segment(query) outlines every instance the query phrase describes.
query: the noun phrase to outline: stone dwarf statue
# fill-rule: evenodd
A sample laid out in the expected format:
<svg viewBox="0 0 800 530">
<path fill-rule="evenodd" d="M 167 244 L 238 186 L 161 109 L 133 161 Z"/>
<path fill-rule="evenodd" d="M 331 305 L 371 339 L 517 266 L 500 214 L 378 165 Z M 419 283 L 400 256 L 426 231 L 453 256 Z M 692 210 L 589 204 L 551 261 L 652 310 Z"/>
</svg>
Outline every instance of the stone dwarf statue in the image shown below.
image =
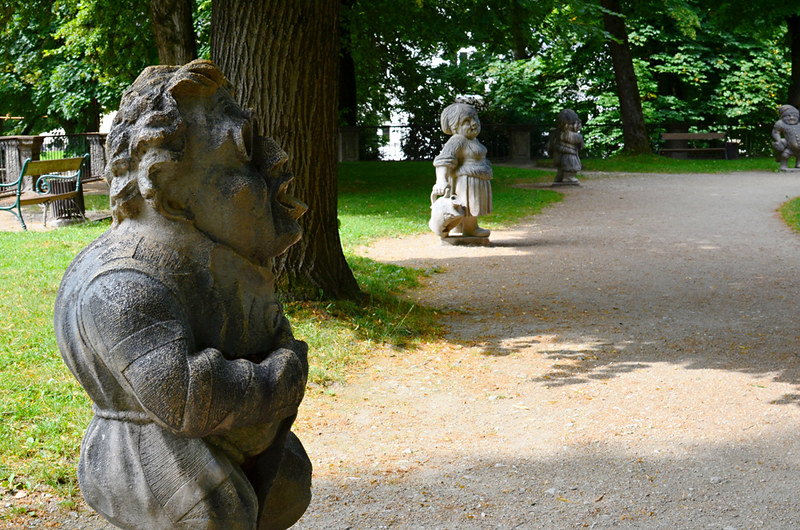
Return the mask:
<svg viewBox="0 0 800 530">
<path fill-rule="evenodd" d="M 441 127 L 443 132 L 451 136 L 433 162 L 436 169 L 436 181 L 432 190 L 432 217 L 429 225 L 433 231 L 445 239 L 458 238 L 484 238 L 477 244 L 487 244 L 490 231 L 478 226 L 477 216 L 492 213 L 492 192 L 491 188 L 492 170 L 491 164 L 486 158 L 487 149 L 476 139 L 481 129 L 480 122 L 474 107 L 464 103 L 454 103 L 445 108 L 441 115 Z M 436 196 L 442 196 L 440 206 L 436 206 Z"/>
<path fill-rule="evenodd" d="M 795 156 L 795 168 L 800 168 L 800 113 L 797 108 L 789 104 L 780 106 L 778 110 L 780 118 L 775 124 L 772 131 L 773 145 L 775 152 L 776 161 L 780 163 L 780 170 L 788 170 L 788 161 L 790 157 Z"/>
<path fill-rule="evenodd" d="M 580 133 L 582 123 L 576 112 L 570 109 L 564 109 L 557 115 L 557 129 L 551 130 L 547 145 L 547 149 L 553 159 L 557 172 L 553 185 L 573 185 L 578 186 L 581 184 L 576 177 L 577 172 L 582 169 L 579 153 L 584 145 L 583 138 Z"/>
<path fill-rule="evenodd" d="M 305 390 L 308 372 L 307 345 L 295 339 L 274 292 L 272 260 L 301 238 L 298 219 L 306 207 L 286 192 L 291 176 L 279 170 L 287 155 L 272 141 L 256 135 L 254 120 L 234 102 L 222 72 L 211 62 L 198 60 L 181 67 L 159 66 L 146 68 L 123 96 L 106 145 L 113 226 L 79 254 L 64 274 L 55 305 L 55 333 L 64 361 L 92 399 L 94 414 L 81 444 L 78 478 L 85 501 L 104 517 L 122 528 L 163 529 L 257 529 L 287 528 L 300 518 L 310 502 L 311 464 L 298 438 L 290 431 Z"/>
</svg>

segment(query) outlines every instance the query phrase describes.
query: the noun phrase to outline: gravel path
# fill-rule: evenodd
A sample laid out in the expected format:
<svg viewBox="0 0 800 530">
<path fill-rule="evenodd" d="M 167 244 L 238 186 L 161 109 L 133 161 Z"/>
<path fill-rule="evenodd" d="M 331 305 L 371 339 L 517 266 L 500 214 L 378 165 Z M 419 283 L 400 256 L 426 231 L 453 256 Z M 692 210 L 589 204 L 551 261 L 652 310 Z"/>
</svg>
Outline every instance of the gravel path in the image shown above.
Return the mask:
<svg viewBox="0 0 800 530">
<path fill-rule="evenodd" d="M 423 304 L 454 310 L 449 317 L 449 342 L 414 352 L 383 353 L 334 397 L 316 397 L 305 403 L 299 431 L 315 463 L 314 501 L 297 527 L 304 528 L 800 528 L 800 359 L 797 354 L 800 237 L 785 227 L 775 210 L 786 199 L 800 195 L 800 176 L 774 173 L 739 173 L 727 175 L 603 176 L 587 179 L 581 189 L 567 189 L 565 200 L 513 229 L 494 231 L 490 248 L 441 247 L 433 235 L 378 242 L 363 251 L 370 257 L 395 264 L 442 268 L 411 296 Z"/>
<path fill-rule="evenodd" d="M 565 189 L 565 200 L 513 229 L 494 231 L 490 248 L 441 247 L 433 235 L 381 241 L 363 251 L 376 260 L 442 270 L 409 295 L 423 304 L 448 310 L 448 338 L 415 351 L 378 351 L 364 369 L 333 394 L 313 393 L 305 399 L 296 428 L 315 464 L 313 503 L 296 527 L 318 529 L 437 528 L 445 529 L 524 528 L 800 528 L 800 359 L 797 354 L 800 237 L 784 226 L 775 210 L 786 199 L 800 195 L 800 174 L 741 173 L 726 175 L 607 175 L 586 179 L 581 189 Z M 106 528 L 81 510 L 56 523 L 63 528 Z M 49 526 L 53 519 L 42 511 L 34 525 Z"/>
</svg>

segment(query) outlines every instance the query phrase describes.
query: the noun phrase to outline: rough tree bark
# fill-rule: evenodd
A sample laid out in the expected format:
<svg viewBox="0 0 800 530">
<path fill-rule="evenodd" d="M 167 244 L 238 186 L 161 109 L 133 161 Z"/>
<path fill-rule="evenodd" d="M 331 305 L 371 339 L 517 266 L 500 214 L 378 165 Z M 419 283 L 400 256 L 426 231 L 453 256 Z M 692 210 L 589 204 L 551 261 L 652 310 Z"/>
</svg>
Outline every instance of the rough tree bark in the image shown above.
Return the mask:
<svg viewBox="0 0 800 530">
<path fill-rule="evenodd" d="M 791 80 L 788 92 L 788 103 L 800 109 L 800 15 L 795 14 L 787 17 L 787 23 L 789 40 L 791 63 Z"/>
<path fill-rule="evenodd" d="M 341 298 L 356 297 L 361 291 L 344 257 L 338 231 L 337 198 L 337 127 L 339 51 L 339 0 L 298 0 L 287 2 L 264 0 L 213 0 L 212 5 L 211 38 L 211 58 L 224 72 L 235 88 L 234 98 L 244 107 L 253 109 L 259 121 L 259 132 L 273 138 L 289 155 L 289 168 L 295 175 L 293 194 L 309 205 L 309 210 L 300 220 L 304 233 L 303 239 L 289 250 L 277 266 L 280 270 L 278 285 L 286 293 L 297 298 L 319 297 Z"/>
<path fill-rule="evenodd" d="M 197 58 L 197 49 L 192 17 L 193 7 L 193 0 L 150 0 L 151 19 L 153 31 L 159 57 L 159 63 L 165 65 L 182 65 Z"/>
<path fill-rule="evenodd" d="M 637 79 L 635 73 L 627 35 L 627 30 L 623 19 L 619 14 L 621 12 L 618 0 L 601 0 L 601 5 L 608 11 L 603 14 L 604 27 L 612 37 L 608 42 L 610 53 L 615 74 L 617 94 L 620 104 L 623 131 L 624 151 L 631 154 L 643 154 L 652 152 L 646 130 L 642 109 Z"/>
</svg>

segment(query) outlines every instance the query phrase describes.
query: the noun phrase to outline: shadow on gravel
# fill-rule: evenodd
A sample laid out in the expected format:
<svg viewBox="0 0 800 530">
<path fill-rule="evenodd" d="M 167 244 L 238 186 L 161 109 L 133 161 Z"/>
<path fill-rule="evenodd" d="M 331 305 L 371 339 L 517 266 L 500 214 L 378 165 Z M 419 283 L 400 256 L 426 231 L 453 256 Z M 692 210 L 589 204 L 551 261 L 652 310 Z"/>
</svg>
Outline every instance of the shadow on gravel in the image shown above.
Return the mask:
<svg viewBox="0 0 800 530">
<path fill-rule="evenodd" d="M 366 463 L 337 471 L 333 477 L 315 478 L 312 505 L 295 528 L 606 528 L 796 528 L 800 515 L 800 466 L 795 455 L 800 443 L 793 432 L 760 437 L 755 432 L 750 443 L 685 442 L 664 436 L 662 449 L 644 455 L 624 447 L 625 433 L 620 431 L 621 446 L 598 443 L 576 446 L 563 446 L 557 454 L 489 458 L 485 455 L 462 454 L 456 461 L 469 462 L 466 467 L 455 466 L 453 453 L 436 454 L 429 450 L 424 460 L 411 463 L 406 467 L 381 466 L 380 472 Z"/>
</svg>

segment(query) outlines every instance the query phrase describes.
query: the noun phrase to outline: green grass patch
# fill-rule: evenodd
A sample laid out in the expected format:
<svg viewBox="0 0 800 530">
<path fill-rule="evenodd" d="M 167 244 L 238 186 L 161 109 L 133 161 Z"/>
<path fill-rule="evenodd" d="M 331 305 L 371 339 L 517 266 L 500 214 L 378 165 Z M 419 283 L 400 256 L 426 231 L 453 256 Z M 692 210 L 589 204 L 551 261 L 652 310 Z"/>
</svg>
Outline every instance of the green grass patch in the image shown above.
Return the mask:
<svg viewBox="0 0 800 530">
<path fill-rule="evenodd" d="M 404 236 L 422 233 L 429 231 L 427 224 L 430 215 L 430 195 L 435 179 L 435 171 L 431 162 L 352 162 L 340 164 L 339 185 L 339 207 L 340 235 L 345 250 L 377 238 Z M 553 180 L 553 171 L 548 171 L 495 166 L 492 184 L 494 212 L 480 219 L 481 226 L 488 228 L 503 228 L 539 211 L 546 205 L 561 200 L 563 194 L 547 189 L 527 189 L 515 187 L 515 185 Z"/>
<path fill-rule="evenodd" d="M 53 334 L 52 309 L 57 289 L 66 267 L 78 252 L 107 228 L 108 223 L 88 223 L 46 232 L 0 233 L 0 311 L 4 324 L 0 330 L 0 452 L 0 485 L 10 488 L 48 483 L 67 495 L 78 490 L 74 473 L 80 439 L 91 415 L 90 402 L 62 361 Z"/>
<path fill-rule="evenodd" d="M 93 194 L 89 195 L 84 195 L 84 206 L 87 211 L 98 210 L 110 210 L 109 196 L 106 194 Z"/>
<path fill-rule="evenodd" d="M 783 219 L 790 228 L 797 232 L 800 232 L 800 197 L 797 197 L 784 203 L 779 210 Z"/>
<path fill-rule="evenodd" d="M 583 171 L 619 172 L 638 173 L 726 173 L 738 171 L 778 171 L 778 165 L 773 158 L 760 157 L 756 158 L 740 158 L 733 160 L 693 160 L 675 159 L 654 154 L 633 156 L 619 155 L 605 159 L 582 159 Z"/>
<path fill-rule="evenodd" d="M 322 389 L 335 382 L 343 382 L 348 374 L 348 369 L 359 364 L 379 346 L 400 349 L 414 347 L 424 340 L 429 340 L 439 336 L 441 329 L 436 323 L 437 311 L 416 304 L 399 296 L 403 291 L 417 286 L 420 276 L 430 272 L 384 264 L 351 254 L 346 257 L 368 298 L 361 301 L 321 301 L 288 303 L 285 308 L 288 316 L 293 323 L 295 334 L 309 343 L 310 359 L 309 383 Z"/>
</svg>

